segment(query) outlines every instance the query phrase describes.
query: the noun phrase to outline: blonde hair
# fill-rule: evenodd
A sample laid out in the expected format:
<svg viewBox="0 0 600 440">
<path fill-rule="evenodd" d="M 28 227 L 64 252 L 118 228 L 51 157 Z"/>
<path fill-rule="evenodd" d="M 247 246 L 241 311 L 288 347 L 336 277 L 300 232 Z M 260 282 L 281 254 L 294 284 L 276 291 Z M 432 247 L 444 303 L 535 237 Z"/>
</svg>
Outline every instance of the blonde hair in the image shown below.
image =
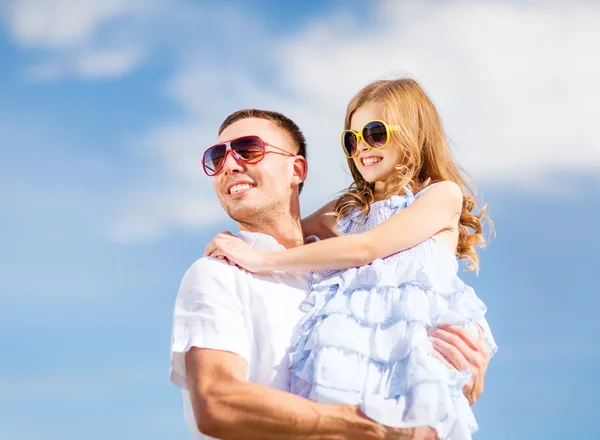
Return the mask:
<svg viewBox="0 0 600 440">
<path fill-rule="evenodd" d="M 474 192 L 469 188 L 462 175 L 461 170 L 453 161 L 440 117 L 434 105 L 420 85 L 413 79 L 401 79 L 376 81 L 366 86 L 356 94 L 347 107 L 344 128 L 349 130 L 354 112 L 365 104 L 375 102 L 383 104 L 383 115 L 386 123 L 400 127 L 391 132 L 390 145 L 395 144 L 403 153 L 394 173 L 385 183 L 382 199 L 388 198 L 392 195 L 403 193 L 406 186 L 416 193 L 432 183 L 443 181 L 452 181 L 459 185 L 463 193 L 463 204 L 458 226 L 459 235 L 456 253 L 458 258 L 471 261 L 468 270 L 479 270 L 479 261 L 475 246 L 485 246 L 486 241 L 482 234 L 484 222 L 488 222 L 491 230 L 492 222 L 486 214 L 487 205 L 483 206 L 478 215 L 473 212 L 478 202 Z M 369 213 L 370 205 L 375 201 L 374 184 L 365 181 L 358 170 L 352 158 L 347 160 L 354 183 L 340 196 L 335 205 L 335 212 L 338 218 L 344 217 L 352 210 L 358 208 L 365 214 Z"/>
</svg>

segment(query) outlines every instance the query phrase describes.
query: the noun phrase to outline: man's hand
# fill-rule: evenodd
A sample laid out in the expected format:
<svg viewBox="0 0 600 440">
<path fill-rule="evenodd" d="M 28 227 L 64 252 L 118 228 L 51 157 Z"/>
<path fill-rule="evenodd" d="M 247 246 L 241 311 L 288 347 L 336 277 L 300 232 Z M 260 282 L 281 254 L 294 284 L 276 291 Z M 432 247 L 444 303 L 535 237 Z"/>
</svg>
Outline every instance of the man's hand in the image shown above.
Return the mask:
<svg viewBox="0 0 600 440">
<path fill-rule="evenodd" d="M 478 324 L 479 339 L 475 337 L 466 329 L 459 326 L 440 326 L 429 330 L 430 339 L 434 348 L 434 355 L 449 368 L 455 370 L 464 370 L 469 369 L 472 373 L 469 381 L 462 390 L 472 406 L 475 403 L 483 392 L 484 382 L 484 378 L 489 362 L 490 358 L 486 348 L 483 335 L 483 331 Z"/>
</svg>

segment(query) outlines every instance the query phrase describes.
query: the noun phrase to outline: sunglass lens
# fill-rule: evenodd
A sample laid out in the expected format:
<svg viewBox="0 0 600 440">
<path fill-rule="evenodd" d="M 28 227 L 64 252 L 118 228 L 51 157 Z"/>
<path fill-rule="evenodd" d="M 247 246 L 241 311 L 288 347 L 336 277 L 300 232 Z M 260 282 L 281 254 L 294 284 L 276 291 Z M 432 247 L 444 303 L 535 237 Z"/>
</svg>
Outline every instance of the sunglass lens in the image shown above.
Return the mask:
<svg viewBox="0 0 600 440">
<path fill-rule="evenodd" d="M 355 133 L 351 131 L 344 131 L 342 138 L 342 146 L 347 156 L 352 157 L 356 154 L 357 148 L 357 137 Z"/>
<path fill-rule="evenodd" d="M 388 139 L 388 133 L 386 127 L 383 123 L 376 121 L 370 123 L 365 126 L 363 132 L 363 136 L 366 142 L 373 148 L 378 148 L 383 146 L 387 143 Z"/>
<path fill-rule="evenodd" d="M 234 140 L 231 145 L 233 151 L 244 161 L 250 163 L 255 162 L 259 160 L 263 157 L 265 152 L 263 143 L 261 139 L 257 137 L 253 136 L 247 136 Z"/>
<path fill-rule="evenodd" d="M 224 144 L 216 145 L 205 151 L 203 160 L 205 172 L 209 175 L 213 175 L 219 172 L 222 167 L 224 158 L 226 151 L 226 146 Z"/>
</svg>

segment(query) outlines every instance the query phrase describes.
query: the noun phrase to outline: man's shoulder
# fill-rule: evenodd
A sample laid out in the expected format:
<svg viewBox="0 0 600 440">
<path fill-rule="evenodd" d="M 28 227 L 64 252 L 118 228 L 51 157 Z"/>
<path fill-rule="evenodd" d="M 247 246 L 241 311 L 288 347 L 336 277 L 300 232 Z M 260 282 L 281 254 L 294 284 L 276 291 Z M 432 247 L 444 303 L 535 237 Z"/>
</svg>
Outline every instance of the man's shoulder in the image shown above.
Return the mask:
<svg viewBox="0 0 600 440">
<path fill-rule="evenodd" d="M 205 272 L 216 271 L 216 273 L 226 272 L 227 273 L 233 273 L 240 270 L 237 266 L 232 266 L 225 261 L 220 259 L 209 257 L 203 256 L 194 261 L 188 269 L 187 272 L 194 271 L 200 271 Z"/>
<path fill-rule="evenodd" d="M 217 289 L 221 292 L 225 290 L 236 290 L 242 280 L 240 276 L 242 272 L 238 267 L 229 265 L 226 261 L 209 257 L 201 257 L 194 262 L 186 271 L 181 282 L 179 291 L 180 295 L 188 291 L 210 291 Z"/>
</svg>

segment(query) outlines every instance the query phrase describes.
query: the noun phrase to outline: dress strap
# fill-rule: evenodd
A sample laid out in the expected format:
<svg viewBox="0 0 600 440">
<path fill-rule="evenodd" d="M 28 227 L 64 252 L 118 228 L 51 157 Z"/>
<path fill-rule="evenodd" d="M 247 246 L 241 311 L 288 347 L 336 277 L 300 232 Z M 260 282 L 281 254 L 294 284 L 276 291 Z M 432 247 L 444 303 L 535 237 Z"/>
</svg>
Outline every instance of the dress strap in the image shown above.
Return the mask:
<svg viewBox="0 0 600 440">
<path fill-rule="evenodd" d="M 404 186 L 403 189 L 405 193 L 406 196 L 410 197 L 414 197 L 414 195 L 411 190 L 410 190 L 408 186 Z"/>
<path fill-rule="evenodd" d="M 441 182 L 436 182 L 424 188 L 420 191 L 414 196 L 415 200 L 417 199 L 429 189 Z"/>
</svg>

